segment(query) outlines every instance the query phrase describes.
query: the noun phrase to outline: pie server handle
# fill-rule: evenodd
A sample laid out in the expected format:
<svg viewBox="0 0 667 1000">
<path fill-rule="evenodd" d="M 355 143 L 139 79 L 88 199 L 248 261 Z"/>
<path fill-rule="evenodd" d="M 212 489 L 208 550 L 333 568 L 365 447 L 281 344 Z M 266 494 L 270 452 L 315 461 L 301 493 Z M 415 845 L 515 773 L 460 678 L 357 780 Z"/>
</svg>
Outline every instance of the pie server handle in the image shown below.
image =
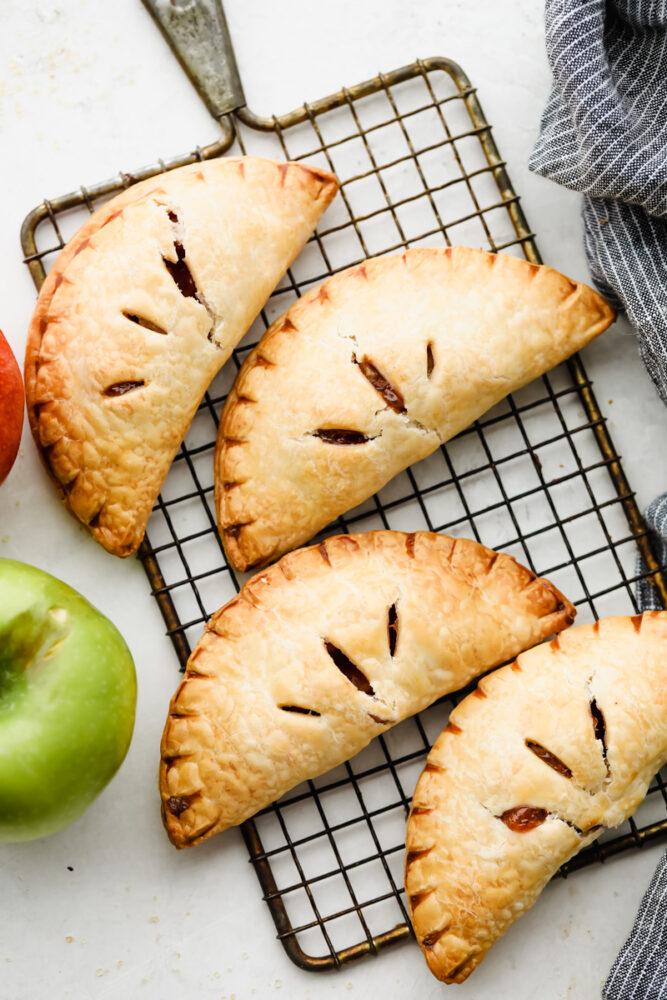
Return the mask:
<svg viewBox="0 0 667 1000">
<path fill-rule="evenodd" d="M 214 118 L 219 118 L 241 107 L 246 103 L 233 48 L 222 5 L 220 0 L 141 0 L 157 25 Z"/>
</svg>

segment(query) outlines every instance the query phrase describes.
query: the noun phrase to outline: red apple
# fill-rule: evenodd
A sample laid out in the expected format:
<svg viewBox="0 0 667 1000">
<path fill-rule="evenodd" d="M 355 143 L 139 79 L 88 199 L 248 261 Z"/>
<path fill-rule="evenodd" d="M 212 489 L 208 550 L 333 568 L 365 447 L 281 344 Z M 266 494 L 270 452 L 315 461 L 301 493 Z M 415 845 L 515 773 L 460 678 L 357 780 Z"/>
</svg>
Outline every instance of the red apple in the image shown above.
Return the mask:
<svg viewBox="0 0 667 1000">
<path fill-rule="evenodd" d="M 15 460 L 21 437 L 24 407 L 23 385 L 19 368 L 9 345 L 0 331 L 0 484 L 6 478 Z"/>
</svg>

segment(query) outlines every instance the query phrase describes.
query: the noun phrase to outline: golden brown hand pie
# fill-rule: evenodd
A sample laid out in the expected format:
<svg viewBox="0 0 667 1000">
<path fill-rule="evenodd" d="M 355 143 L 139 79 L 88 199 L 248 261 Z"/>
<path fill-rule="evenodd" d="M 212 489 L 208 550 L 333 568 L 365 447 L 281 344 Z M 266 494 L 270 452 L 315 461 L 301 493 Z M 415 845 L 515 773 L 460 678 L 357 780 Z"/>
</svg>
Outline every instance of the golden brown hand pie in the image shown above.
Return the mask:
<svg viewBox="0 0 667 1000">
<path fill-rule="evenodd" d="M 29 332 L 25 372 L 28 411 L 33 434 L 63 500 L 103 546 L 114 554 L 125 556 L 137 550 L 158 491 L 206 388 L 250 325 L 280 277 L 306 241 L 338 187 L 332 174 L 307 166 L 242 157 L 198 163 L 138 183 L 100 208 L 64 248 L 43 286 Z"/>
<path fill-rule="evenodd" d="M 643 616 L 610 618 L 568 630 L 555 639 L 522 654 L 515 663 L 491 674 L 452 712 L 448 726 L 433 747 L 416 788 L 407 830 L 406 886 L 415 932 L 432 973 L 444 982 L 462 982 L 506 929 L 535 902 L 541 890 L 562 864 L 603 832 L 627 819 L 643 799 L 651 779 L 667 760 L 667 612 L 647 612 Z"/>
<path fill-rule="evenodd" d="M 241 570 L 267 561 L 304 542 L 333 519 L 366 499 L 406 466 L 424 458 L 508 394 L 566 358 L 604 330 L 613 319 L 613 311 L 597 293 L 546 267 L 538 267 L 513 257 L 456 247 L 449 249 L 411 249 L 404 254 L 375 259 L 337 275 L 304 296 L 270 328 L 242 367 L 223 413 L 216 448 L 216 499 L 219 527 L 228 557 Z"/>
<path fill-rule="evenodd" d="M 331 538 L 320 545 L 294 552 L 250 580 L 235 599 L 213 616 L 188 663 L 185 677 L 171 703 L 161 747 L 160 787 L 167 833 L 177 847 L 189 846 L 246 819 L 296 785 L 346 761 L 387 728 L 572 622 L 576 610 L 547 582 L 509 558 L 471 541 L 430 534 L 381 531 Z"/>
</svg>

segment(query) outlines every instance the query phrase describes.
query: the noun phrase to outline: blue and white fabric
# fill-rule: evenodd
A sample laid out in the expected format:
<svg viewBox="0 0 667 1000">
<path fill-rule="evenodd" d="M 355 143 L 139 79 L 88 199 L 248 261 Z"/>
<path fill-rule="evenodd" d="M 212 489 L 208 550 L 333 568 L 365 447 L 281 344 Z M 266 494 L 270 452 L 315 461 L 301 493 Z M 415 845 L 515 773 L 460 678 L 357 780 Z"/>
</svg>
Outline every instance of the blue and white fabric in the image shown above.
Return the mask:
<svg viewBox="0 0 667 1000">
<path fill-rule="evenodd" d="M 667 0 L 546 0 L 546 42 L 554 82 L 542 119 L 540 133 L 529 163 L 534 171 L 583 194 L 584 243 L 594 282 L 617 307 L 624 310 L 637 333 L 641 357 L 663 401 L 667 403 Z M 644 897 L 629 936 L 615 962 L 603 990 L 604 1000 L 667 1000 L 667 858 L 665 854 Z M 667 497 L 666 493 L 651 505 L 645 515 L 659 562 L 667 564 Z M 641 580 L 636 590 L 642 610 L 660 607 L 654 590 Z"/>
<path fill-rule="evenodd" d="M 547 51 L 555 82 L 542 117 L 540 134 L 530 159 L 530 169 L 567 187 L 582 192 L 585 247 L 595 283 L 615 305 L 624 309 L 638 334 L 640 354 L 663 400 L 667 403 L 667 0 L 546 0 Z"/>
</svg>

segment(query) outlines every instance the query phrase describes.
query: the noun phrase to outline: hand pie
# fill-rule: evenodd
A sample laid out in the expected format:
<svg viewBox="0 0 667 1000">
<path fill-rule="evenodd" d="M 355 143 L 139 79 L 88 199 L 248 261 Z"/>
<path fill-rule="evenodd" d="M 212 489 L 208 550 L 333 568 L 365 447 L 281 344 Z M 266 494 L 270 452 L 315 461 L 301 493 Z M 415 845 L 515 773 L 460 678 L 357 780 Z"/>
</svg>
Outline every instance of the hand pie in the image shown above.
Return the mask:
<svg viewBox="0 0 667 1000">
<path fill-rule="evenodd" d="M 43 286 L 29 332 L 25 372 L 28 412 L 34 437 L 63 500 L 107 550 L 123 557 L 137 550 L 159 489 L 207 386 L 251 324 L 275 285 L 309 236 L 338 188 L 334 176 L 313 167 L 249 158 L 213 160 L 184 167 L 137 184 L 100 208 L 64 248 Z"/>
<path fill-rule="evenodd" d="M 166 831 L 176 847 L 187 847 L 243 821 L 304 780 L 313 778 L 347 760 L 389 727 L 572 622 L 576 610 L 551 585 L 514 561 L 477 543 L 434 534 L 380 531 L 367 534 L 342 535 L 290 554 L 246 583 L 238 596 L 213 616 L 190 658 L 183 681 L 172 701 L 161 745 L 160 787 Z"/>
<path fill-rule="evenodd" d="M 456 247 L 411 249 L 402 255 L 373 259 L 332 278 L 303 297 L 272 325 L 241 369 L 222 415 L 216 449 L 216 502 L 219 527 L 229 560 L 240 569 L 262 564 L 309 539 L 333 519 L 365 500 L 405 467 L 429 455 L 502 398 L 571 355 L 610 325 L 615 313 L 597 293 L 546 267 L 539 267 L 513 257 Z"/>
<path fill-rule="evenodd" d="M 562 864 L 603 832 L 627 819 L 643 799 L 651 779 L 667 760 L 667 612 L 647 612 L 643 616 L 610 618 L 573 629 L 521 655 L 515 663 L 491 674 L 452 712 L 448 726 L 433 747 L 416 788 L 407 830 L 406 886 L 415 932 L 432 973 L 444 982 L 462 982 L 506 929 L 535 902 L 541 890 Z"/>
</svg>

